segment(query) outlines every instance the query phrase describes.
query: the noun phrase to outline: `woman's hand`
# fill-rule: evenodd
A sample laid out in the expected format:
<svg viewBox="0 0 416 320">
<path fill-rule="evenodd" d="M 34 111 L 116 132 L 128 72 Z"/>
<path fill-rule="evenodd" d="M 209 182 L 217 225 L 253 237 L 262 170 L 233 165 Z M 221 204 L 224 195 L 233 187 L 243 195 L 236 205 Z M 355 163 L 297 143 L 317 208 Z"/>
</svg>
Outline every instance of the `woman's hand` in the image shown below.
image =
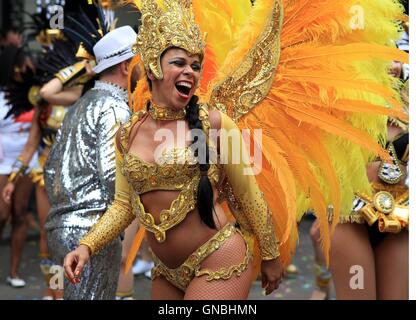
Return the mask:
<svg viewBox="0 0 416 320">
<path fill-rule="evenodd" d="M 11 199 L 14 192 L 15 188 L 14 184 L 12 182 L 8 182 L 4 188 L 2 194 L 4 202 L 8 205 L 12 204 L 11 203 Z"/>
<path fill-rule="evenodd" d="M 272 260 L 263 260 L 261 264 L 262 282 L 262 288 L 264 288 L 266 292 L 266 295 L 268 295 L 278 288 L 283 276 L 284 270 L 283 266 L 281 263 L 279 258 Z"/>
<path fill-rule="evenodd" d="M 82 273 L 85 264 L 89 261 L 90 257 L 90 249 L 84 245 L 80 245 L 77 249 L 67 254 L 64 260 L 65 276 L 69 279 L 71 283 L 75 284 L 80 283 L 80 277 Z"/>
<path fill-rule="evenodd" d="M 95 76 L 97 74 L 93 71 L 93 67 L 95 66 L 95 63 L 92 61 L 86 60 L 83 62 L 85 63 L 85 67 L 87 75 L 91 77 L 91 78 Z"/>
</svg>

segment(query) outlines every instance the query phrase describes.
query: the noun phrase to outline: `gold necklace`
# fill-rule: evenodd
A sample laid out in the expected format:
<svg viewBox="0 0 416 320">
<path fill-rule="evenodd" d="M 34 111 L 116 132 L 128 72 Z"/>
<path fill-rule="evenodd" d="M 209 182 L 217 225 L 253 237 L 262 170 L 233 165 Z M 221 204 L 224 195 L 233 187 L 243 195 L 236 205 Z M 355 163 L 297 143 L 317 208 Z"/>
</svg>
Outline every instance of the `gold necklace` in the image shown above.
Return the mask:
<svg viewBox="0 0 416 320">
<path fill-rule="evenodd" d="M 179 120 L 184 119 L 186 114 L 186 110 L 185 109 L 181 109 L 175 110 L 170 108 L 162 107 L 160 107 L 152 102 L 150 103 L 149 112 L 150 116 L 155 120 Z"/>
</svg>

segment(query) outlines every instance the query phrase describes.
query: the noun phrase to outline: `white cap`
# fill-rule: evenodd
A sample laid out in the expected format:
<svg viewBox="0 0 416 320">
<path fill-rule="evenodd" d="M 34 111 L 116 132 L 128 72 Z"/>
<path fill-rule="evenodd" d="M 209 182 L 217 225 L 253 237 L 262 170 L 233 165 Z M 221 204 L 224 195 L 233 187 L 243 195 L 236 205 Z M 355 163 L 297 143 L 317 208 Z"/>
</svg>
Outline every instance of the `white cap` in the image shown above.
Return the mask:
<svg viewBox="0 0 416 320">
<path fill-rule="evenodd" d="M 133 57 L 135 55 L 132 51 L 132 47 L 136 41 L 137 35 L 133 29 L 129 26 L 122 26 L 124 27 L 117 28 L 108 33 L 96 43 L 93 49 L 97 64 L 93 69 L 94 73 L 99 73 L 108 68 L 118 64 Z"/>
</svg>

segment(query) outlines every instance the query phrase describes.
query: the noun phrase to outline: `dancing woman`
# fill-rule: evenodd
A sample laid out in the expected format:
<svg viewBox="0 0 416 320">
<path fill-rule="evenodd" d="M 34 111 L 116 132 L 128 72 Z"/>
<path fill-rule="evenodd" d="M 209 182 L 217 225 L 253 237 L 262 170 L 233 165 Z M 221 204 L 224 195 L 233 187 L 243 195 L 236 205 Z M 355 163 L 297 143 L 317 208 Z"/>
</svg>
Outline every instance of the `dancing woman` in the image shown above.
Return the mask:
<svg viewBox="0 0 416 320">
<path fill-rule="evenodd" d="M 350 153 L 345 152 L 346 146 L 331 144 L 341 136 L 353 141 L 358 155 L 362 152 L 358 144 L 374 152 L 382 153 L 376 142 L 361 131 L 361 124 L 352 122 L 351 116 L 365 109 L 371 114 L 389 114 L 387 109 L 345 90 L 351 83 L 328 81 L 319 77 L 324 71 L 332 77 L 341 75 L 355 80 L 352 91 L 378 80 L 355 78 L 354 62 L 338 59 L 347 50 L 361 50 L 352 58 L 365 60 L 369 52 L 380 58 L 396 56 L 398 60 L 406 58 L 393 49 L 359 42 L 368 41 L 367 34 L 357 34 L 321 8 L 291 1 L 256 1 L 252 10 L 250 1 L 222 1 L 223 11 L 210 1 L 196 1 L 176 0 L 154 1 L 136 1 L 142 13 L 142 24 L 136 45 L 149 83 L 138 86 L 134 108 L 140 109 L 116 135 L 116 195 L 112 206 L 94 227 L 80 242 L 80 246 L 66 256 L 64 264 L 66 274 L 72 283 L 79 283 L 86 262 L 115 238 L 137 215 L 142 226 L 135 243 L 140 243 L 144 230 L 154 255 L 152 298 L 159 299 L 247 299 L 255 264 L 252 256 L 261 257 L 262 280 L 268 294 L 277 287 L 282 275 L 283 264 L 289 261 L 296 238 L 295 220 L 298 212 L 305 212 L 308 207 L 316 207 L 326 254 L 329 247 L 329 227 L 326 216 L 326 206 L 334 202 L 336 218 L 340 207 L 352 199 L 351 191 L 341 200 L 341 180 L 351 173 L 333 170 L 340 156 L 349 168 Z M 247 158 L 237 124 L 242 127 L 263 129 L 263 168 L 256 178 L 246 160 L 235 164 L 229 150 L 235 150 L 242 160 Z M 315 18 L 321 23 L 320 32 L 296 33 L 309 21 L 312 26 Z M 212 39 L 206 50 L 199 27 L 194 22 L 194 15 L 204 31 L 211 30 Z M 171 133 L 174 137 L 162 146 L 156 138 L 163 130 Z M 368 85 L 375 94 L 391 94 L 386 86 Z M 228 219 L 219 203 L 226 198 L 234 219 Z M 341 2 L 320 1 L 330 6 L 346 11 Z M 331 36 L 333 22 L 346 32 Z M 355 108 L 351 115 L 345 112 L 345 106 L 354 101 Z M 319 145 L 318 149 L 305 142 L 312 137 Z M 220 135 L 211 136 L 209 129 L 222 130 Z M 198 94 L 209 101 L 209 105 L 199 102 Z M 343 47 L 346 41 L 356 42 L 353 47 Z M 364 156 L 357 171 L 365 169 Z M 201 70 L 204 65 L 206 78 L 201 79 Z M 347 184 L 356 188 L 365 182 Z M 214 30 L 225 23 L 227 29 Z M 316 54 L 327 62 L 317 61 Z M 201 87 L 197 96 L 195 92 L 199 83 Z M 304 63 L 291 61 L 304 58 Z M 283 10 L 287 11 L 283 20 Z"/>
</svg>

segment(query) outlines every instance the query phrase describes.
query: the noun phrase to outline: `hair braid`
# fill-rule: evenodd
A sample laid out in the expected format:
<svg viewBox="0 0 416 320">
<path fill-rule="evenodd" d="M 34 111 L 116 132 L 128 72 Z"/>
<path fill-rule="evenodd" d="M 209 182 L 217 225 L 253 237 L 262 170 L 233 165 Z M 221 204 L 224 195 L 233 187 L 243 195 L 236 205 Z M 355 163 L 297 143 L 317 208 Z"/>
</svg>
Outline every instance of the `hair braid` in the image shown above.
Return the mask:
<svg viewBox="0 0 416 320">
<path fill-rule="evenodd" d="M 205 134 L 202 135 L 196 136 L 195 135 L 193 143 L 195 146 L 202 143 L 205 145 L 206 155 L 205 161 L 199 162 L 199 167 L 202 174 L 199 182 L 197 196 L 197 208 L 202 221 L 209 227 L 216 230 L 216 226 L 214 221 L 212 212 L 214 207 L 213 202 L 213 189 L 210 181 L 207 175 L 210 167 L 209 158 L 209 150 L 207 142 L 207 138 Z M 185 118 L 188 123 L 189 129 L 196 129 L 203 130 L 202 122 L 199 118 L 199 112 L 198 97 L 194 95 L 191 99 L 187 108 Z M 198 154 L 199 147 L 196 147 L 194 156 L 199 159 Z"/>
</svg>

